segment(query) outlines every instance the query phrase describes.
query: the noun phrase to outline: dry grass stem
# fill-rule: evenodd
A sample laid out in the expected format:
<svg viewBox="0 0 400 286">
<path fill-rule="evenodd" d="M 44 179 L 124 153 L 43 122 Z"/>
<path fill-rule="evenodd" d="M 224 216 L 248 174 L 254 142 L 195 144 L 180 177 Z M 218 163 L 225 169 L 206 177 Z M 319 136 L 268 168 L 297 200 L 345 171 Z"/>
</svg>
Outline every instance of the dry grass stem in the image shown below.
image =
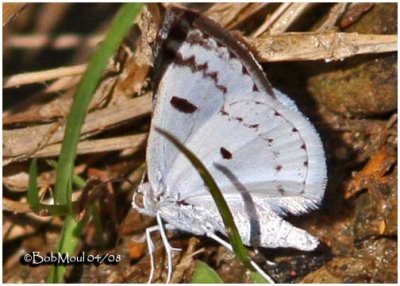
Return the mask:
<svg viewBox="0 0 400 286">
<path fill-rule="evenodd" d="M 28 190 L 29 176 L 29 172 L 25 163 L 17 163 L 6 167 L 3 173 L 3 184 L 7 189 L 9 191 L 15 193 L 24 193 Z M 51 187 L 55 182 L 56 178 L 55 170 L 53 169 L 41 171 L 38 177 L 37 182 L 39 189 L 40 187 L 39 194 L 50 191 Z M 92 161 L 88 160 L 90 162 L 85 162 L 76 166 L 74 169 L 74 174 L 79 175 L 86 171 L 88 166 Z M 77 198 L 76 196 L 80 194 L 80 191 L 77 191 L 72 194 L 73 199 Z M 95 160 L 101 157 L 101 155 L 97 155 Z M 46 203 L 50 203 L 49 201 Z"/>
<path fill-rule="evenodd" d="M 30 156 L 39 151 L 39 145 L 43 148 L 49 145 L 61 142 L 63 138 L 65 130 L 65 126 L 57 126 L 59 123 L 51 123 L 36 126 L 7 130 L 3 130 L 3 157 L 6 163 L 17 161 Z M 142 96 L 127 101 L 120 105 L 107 108 L 92 112 L 87 116 L 81 131 L 87 137 L 117 126 L 128 121 L 143 117 L 151 112 L 151 101 L 150 96 Z M 41 143 L 45 140 L 45 144 Z"/>
<path fill-rule="evenodd" d="M 60 49 L 70 49 L 75 48 L 83 45 L 87 48 L 92 48 L 102 41 L 104 37 L 103 35 L 97 35 L 88 37 L 84 37 L 77 35 L 73 34 L 69 34 L 53 37 L 49 35 L 41 34 L 37 34 L 33 35 L 13 35 L 5 39 L 4 48 L 31 49 L 45 48 Z"/>
<path fill-rule="evenodd" d="M 3 210 L 15 213 L 23 213 L 32 212 L 32 211 L 28 203 L 26 202 L 20 202 L 6 198 L 3 198 Z"/>
<path fill-rule="evenodd" d="M 223 26 L 227 29 L 233 29 L 235 28 L 247 20 L 256 13 L 269 4 L 267 3 L 217 3 L 210 7 L 204 14 L 213 19 Z"/>
<path fill-rule="evenodd" d="M 85 214 L 89 202 L 101 207 L 96 217 L 103 230 L 103 243 L 97 239 L 97 225 L 91 221 L 82 229 L 78 247 L 90 246 L 90 254 L 102 253 L 106 244 L 108 252 L 118 254 L 124 249 L 130 250 L 117 265 L 84 266 L 78 274 L 67 271 L 64 278 L 73 283 L 146 283 L 150 269 L 148 251 L 130 243 L 131 238 L 145 237 L 145 229 L 155 224 L 154 218 L 140 214 L 131 207 L 132 192 L 146 179 L 147 167 L 145 150 L 153 105 L 154 44 L 167 7 L 176 6 L 196 11 L 216 21 L 252 52 L 260 64 L 267 63 L 265 67 L 272 84 L 292 97 L 314 124 L 324 144 L 330 181 L 321 209 L 295 222 L 300 227 L 322 239 L 330 248 L 330 254 L 317 257 L 311 253 L 300 270 L 295 267 L 291 275 L 279 268 L 274 269 L 277 282 L 331 281 L 395 281 L 397 274 L 395 270 L 397 243 L 393 238 L 397 233 L 396 225 L 385 223 L 381 231 L 381 218 L 395 218 L 397 205 L 396 194 L 397 116 L 395 102 L 395 91 L 397 40 L 397 5 L 374 3 L 257 2 L 229 3 L 145 3 L 141 15 L 132 24 L 130 32 L 108 62 L 91 100 L 81 130 L 73 173 L 85 182 L 114 180 L 103 190 L 87 188 L 88 193 L 74 183 L 71 200 L 80 205 L 80 218 Z M 3 261 L 4 281 L 9 283 L 44 281 L 50 267 L 31 267 L 21 264 L 21 253 L 36 251 L 46 253 L 55 250 L 65 218 L 33 212 L 28 202 L 29 168 L 31 158 L 38 158 L 38 175 L 36 179 L 40 204 L 53 204 L 57 172 L 55 162 L 60 153 L 68 116 L 77 89 L 91 56 L 103 38 L 121 4 L 37 3 L 3 3 L 4 62 L 3 89 L 5 104 L 3 112 L 3 244 L 6 250 Z M 234 254 L 208 243 L 199 245 L 200 237 L 187 234 L 182 237 L 173 235 L 173 246 L 183 249 L 173 257 L 172 283 L 189 283 L 199 259 L 212 266 L 225 282 L 245 281 L 244 270 L 232 261 Z M 154 243 L 154 283 L 165 282 L 167 259 L 160 234 L 156 233 L 152 238 Z M 368 178 L 354 176 L 383 148 L 387 148 L 387 158 L 380 169 Z M 355 259 L 360 267 L 336 272 L 334 277 L 325 270 Z M 166 51 L 180 44 L 187 32 L 185 28 L 171 31 L 177 42 L 166 41 Z M 294 258 L 286 251 L 278 251 L 274 257 L 275 262 L 292 263 Z M 341 264 L 331 263 L 344 247 L 353 251 Z M 388 259 L 384 266 L 371 268 L 370 254 L 381 260 L 381 253 Z M 198 73 L 197 65 L 208 66 L 213 81 L 215 71 L 195 55 L 195 68 L 190 64 L 191 72 Z M 378 219 L 365 222 L 359 212 Z M 227 59 L 236 61 L 242 58 L 234 52 Z M 204 46 L 207 50 L 208 40 L 216 38 L 210 33 L 205 39 Z M 348 194 L 358 194 L 361 189 L 363 194 L 347 200 Z M 166 65 L 173 63 L 175 54 L 171 54 Z M 326 94 L 335 96 L 328 104 Z M 354 275 L 361 267 L 364 272 L 356 277 Z M 377 207 L 371 208 L 369 202 L 377 202 Z M 210 59 L 221 56 L 210 52 Z M 336 87 L 337 83 L 346 89 L 339 91 Z M 349 235 L 349 227 L 358 231 Z M 341 216 L 336 218 L 337 209 L 341 209 Z M 354 186 L 355 179 L 364 183 Z M 360 241 L 363 245 L 355 245 L 353 241 Z M 223 43 L 216 48 L 225 50 Z M 168 240 L 173 232 L 167 231 Z M 376 102 L 376 95 L 383 99 Z M 364 255 L 367 248 L 373 250 Z M 319 258 L 317 266 L 312 263 Z M 334 194 L 344 194 L 343 198 Z"/>
<path fill-rule="evenodd" d="M 203 252 L 204 252 L 204 248 L 198 249 L 200 250 L 195 251 L 195 249 L 198 243 L 199 242 L 197 238 L 193 237 L 189 239 L 189 243 L 187 248 L 185 252 L 182 256 L 173 274 L 171 282 L 174 283 L 178 283 L 184 279 L 188 271 L 190 271 L 190 268 L 194 266 L 194 256 Z"/>
<path fill-rule="evenodd" d="M 316 30 L 316 31 L 321 32 L 326 30 L 330 30 L 334 28 L 336 24 L 339 19 L 344 13 L 348 5 L 348 3 L 341 3 L 334 5 L 331 9 L 327 17 L 321 25 Z"/>
<path fill-rule="evenodd" d="M 245 7 L 243 11 L 239 14 L 237 16 L 227 27 L 227 29 L 232 29 L 236 28 L 254 15 L 269 4 L 270 3 L 250 3 L 249 5 Z"/>
<path fill-rule="evenodd" d="M 49 3 L 43 6 L 43 9 L 40 9 L 37 14 L 37 20 L 35 21 L 34 28 L 36 33 L 50 33 L 55 32 L 58 26 L 63 22 L 65 18 L 68 14 L 68 10 L 70 9 L 72 4 L 67 2 L 61 2 L 57 3 Z"/>
<path fill-rule="evenodd" d="M 274 22 L 269 30 L 270 34 L 274 35 L 275 34 L 279 34 L 284 32 L 289 28 L 291 24 L 297 20 L 306 10 L 311 8 L 314 4 L 310 3 L 294 3 L 287 8 L 277 20 L 277 21 Z"/>
<path fill-rule="evenodd" d="M 147 134 L 140 134 L 134 135 L 125 136 L 94 140 L 87 141 L 83 141 L 78 144 L 77 155 L 85 154 L 105 152 L 109 152 L 118 150 L 129 149 L 138 149 L 145 141 Z M 33 154 L 32 156 L 37 158 L 42 157 L 51 157 L 58 156 L 60 152 L 61 148 L 61 143 L 50 145 L 45 147 L 39 151 Z"/>
<path fill-rule="evenodd" d="M 79 76 L 63 77 L 58 79 L 53 82 L 52 82 L 40 93 L 54 93 L 67 90 L 79 84 L 81 77 L 81 75 L 77 75 Z"/>
<path fill-rule="evenodd" d="M 48 96 L 45 92 L 32 95 L 24 100 L 22 100 L 11 109 L 3 113 L 3 126 L 6 126 L 14 124 L 31 125 L 35 122 L 38 123 L 42 123 L 52 121 L 56 119 L 65 117 L 70 107 L 72 92 L 69 91 L 57 97 L 53 100 L 45 102 Z M 63 79 L 72 79 L 68 77 Z"/>
<path fill-rule="evenodd" d="M 4 221 L 2 230 L 3 236 L 3 242 L 5 242 L 35 233 L 36 231 L 37 233 L 37 228 L 41 227 L 52 219 L 51 217 L 43 217 L 41 218 L 46 218 L 46 221 L 34 221 L 27 223 L 27 214 L 25 214 L 24 217 L 20 216 L 18 221 L 14 221 L 10 220 Z M 3 200 L 3 208 L 4 206 L 4 198 Z"/>
<path fill-rule="evenodd" d="M 8 111 L 3 113 L 3 125 L 7 125 L 19 123 L 32 125 L 33 122 L 42 123 L 52 121 L 59 118 L 65 118 L 69 112 L 75 90 L 73 88 L 67 89 L 75 86 L 79 83 L 80 76 L 74 76 L 72 77 L 65 77 L 55 81 L 49 86 L 39 93 L 31 96 L 25 99 L 21 99 L 13 108 Z M 89 110 L 99 109 L 107 99 L 115 85 L 117 77 L 106 77 L 99 85 L 94 95 L 89 107 Z M 54 92 L 55 91 L 69 89 L 64 92 L 55 97 L 49 97 L 46 93 Z"/>
<path fill-rule="evenodd" d="M 3 27 L 9 23 L 13 18 L 15 16 L 28 4 L 26 3 L 3 3 Z"/>
<path fill-rule="evenodd" d="M 64 67 L 42 71 L 36 72 L 32 72 L 19 74 L 4 78 L 4 88 L 18 87 L 24 85 L 36 83 L 40 83 L 51 80 L 60 78 L 65 77 L 73 76 L 82 74 L 86 70 L 87 64 L 83 64 L 81 65 L 72 66 L 68 67 Z"/>
<path fill-rule="evenodd" d="M 287 33 L 280 35 L 267 35 L 254 39 L 248 40 L 248 43 L 258 51 L 258 59 L 263 62 L 292 61 L 317 60 L 324 60 L 328 61 L 341 60 L 348 57 L 362 54 L 392 52 L 397 51 L 397 35 L 373 35 L 353 33 L 344 33 L 330 32 L 316 33 L 312 32 L 310 33 Z"/>
<path fill-rule="evenodd" d="M 247 6 L 251 4 L 249 3 L 217 3 L 210 7 L 205 14 L 209 17 L 213 19 L 226 28 L 231 24 L 246 7 Z"/>
<path fill-rule="evenodd" d="M 278 19 L 292 4 L 290 3 L 283 3 L 276 9 L 272 15 L 268 17 L 264 23 L 250 36 L 253 38 L 255 38 L 262 34 L 266 31 L 271 27 L 273 23 L 275 23 Z"/>
<path fill-rule="evenodd" d="M 362 16 L 363 15 L 371 9 L 372 9 L 375 4 L 373 3 L 351 3 L 345 11 L 339 22 L 339 27 L 343 29 L 346 28 L 359 20 Z"/>
</svg>

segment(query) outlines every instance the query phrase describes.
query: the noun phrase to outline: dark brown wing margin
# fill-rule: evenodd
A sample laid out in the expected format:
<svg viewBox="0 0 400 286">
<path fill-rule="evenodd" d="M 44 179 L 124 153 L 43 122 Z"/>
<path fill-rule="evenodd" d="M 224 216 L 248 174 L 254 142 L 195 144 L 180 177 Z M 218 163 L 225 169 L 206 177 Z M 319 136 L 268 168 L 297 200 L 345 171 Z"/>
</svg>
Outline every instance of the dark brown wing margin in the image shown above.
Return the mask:
<svg viewBox="0 0 400 286">
<path fill-rule="evenodd" d="M 170 7 L 166 12 L 156 37 L 154 70 L 153 75 L 153 102 L 155 103 L 154 95 L 156 94 L 160 80 L 169 64 L 174 60 L 177 50 L 172 49 L 167 46 L 168 41 L 174 41 L 180 44 L 184 42 L 190 29 L 197 28 L 208 35 L 212 37 L 220 43 L 228 48 L 235 56 L 239 58 L 256 84 L 259 91 L 263 91 L 269 95 L 275 98 L 272 88 L 262 69 L 246 46 L 218 24 L 196 12 L 176 7 Z"/>
</svg>

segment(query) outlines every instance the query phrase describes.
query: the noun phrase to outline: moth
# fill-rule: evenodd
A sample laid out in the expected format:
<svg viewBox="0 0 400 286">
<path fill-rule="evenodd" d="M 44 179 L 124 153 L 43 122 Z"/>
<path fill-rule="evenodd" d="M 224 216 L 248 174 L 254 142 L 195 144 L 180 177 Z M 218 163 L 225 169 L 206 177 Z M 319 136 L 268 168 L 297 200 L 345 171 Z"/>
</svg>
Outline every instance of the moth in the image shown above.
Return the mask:
<svg viewBox="0 0 400 286">
<path fill-rule="evenodd" d="M 149 248 L 155 248 L 150 241 L 150 232 L 159 229 L 169 254 L 172 250 L 166 238 L 162 220 L 166 222 L 166 228 L 184 231 L 199 235 L 207 235 L 217 239 L 216 233 L 226 234 L 223 222 L 207 187 L 191 163 L 163 136 L 154 129 L 159 128 L 172 134 L 198 157 L 212 174 L 223 194 L 232 212 L 243 242 L 249 246 L 270 248 L 291 247 L 307 251 L 315 249 L 319 239 L 283 220 L 286 214 L 300 215 L 318 207 L 324 195 L 327 173 L 324 151 L 320 138 L 314 127 L 287 96 L 272 87 L 254 56 L 243 43 L 210 19 L 192 11 L 179 8 L 170 8 L 166 12 L 156 38 L 154 73 L 154 109 L 146 151 L 148 171 L 148 182 L 142 183 L 133 198 L 133 207 L 141 213 L 157 217 L 159 225 L 147 230 Z"/>
</svg>

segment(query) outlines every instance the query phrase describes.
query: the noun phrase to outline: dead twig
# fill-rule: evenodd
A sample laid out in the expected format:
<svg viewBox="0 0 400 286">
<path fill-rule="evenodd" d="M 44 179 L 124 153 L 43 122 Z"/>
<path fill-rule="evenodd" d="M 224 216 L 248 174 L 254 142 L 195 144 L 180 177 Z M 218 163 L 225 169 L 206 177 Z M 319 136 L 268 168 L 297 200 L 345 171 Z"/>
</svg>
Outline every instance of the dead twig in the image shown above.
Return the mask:
<svg viewBox="0 0 400 286">
<path fill-rule="evenodd" d="M 87 64 L 83 64 L 75 66 L 68 67 L 64 67 L 48 70 L 36 72 L 24 73 L 11 76 L 4 79 L 4 88 L 18 87 L 22 85 L 44 82 L 50 80 L 57 79 L 63 77 L 73 76 L 82 74 L 86 70 Z"/>
<path fill-rule="evenodd" d="M 12 19 L 23 9 L 24 9 L 27 4 L 28 3 L 4 3 L 3 6 L 3 27 L 7 25 L 10 21 Z"/>
<path fill-rule="evenodd" d="M 64 77 L 55 81 L 42 91 L 27 98 L 21 99 L 18 104 L 3 113 L 3 125 L 8 125 L 17 123 L 21 123 L 24 125 L 32 125 L 33 122 L 50 122 L 61 118 L 65 118 L 69 112 L 75 89 L 70 89 L 56 97 L 54 97 L 50 100 L 45 99 L 50 97 L 45 93 L 54 92 L 58 89 L 66 89 L 74 86 L 78 84 L 81 76 L 75 76 L 71 77 Z M 89 110 L 97 109 L 103 104 L 113 88 L 117 79 L 115 76 L 111 76 L 104 79 L 99 85 L 94 95 L 89 107 Z"/>
<path fill-rule="evenodd" d="M 289 6 L 289 8 L 285 10 L 283 14 L 274 22 L 269 30 L 269 31 L 271 35 L 278 34 L 285 32 L 291 25 L 294 22 L 308 9 L 313 5 L 315 4 L 311 3 L 293 3 L 293 4 Z"/>
<path fill-rule="evenodd" d="M 330 9 L 329 13 L 324 21 L 316 30 L 316 31 L 320 32 L 333 29 L 340 18 L 345 12 L 347 7 L 350 3 L 339 3 L 335 5 Z"/>
<path fill-rule="evenodd" d="M 215 21 L 220 23 L 220 24 L 226 28 L 237 18 L 246 7 L 247 6 L 251 4 L 247 3 L 217 3 L 212 6 L 207 10 L 206 15 L 211 18 Z"/>
<path fill-rule="evenodd" d="M 20 160 L 21 158 L 28 157 L 39 151 L 38 146 L 46 147 L 48 145 L 59 143 L 63 138 L 65 130 L 65 126 L 63 126 L 53 133 L 51 137 L 47 139 L 46 144 L 42 146 L 41 143 L 48 135 L 54 127 L 53 123 L 36 126 L 7 130 L 3 130 L 3 156 L 4 160 L 3 164 L 7 164 L 11 162 Z M 150 96 L 143 96 L 126 101 L 120 105 L 114 106 L 96 111 L 87 115 L 86 119 L 81 131 L 86 137 L 102 132 L 104 130 L 109 129 L 129 120 L 137 119 L 151 112 L 151 101 Z"/>
<path fill-rule="evenodd" d="M 190 271 L 190 268 L 194 266 L 194 256 L 195 256 L 201 253 L 206 249 L 202 248 L 198 249 L 200 250 L 195 251 L 195 249 L 198 243 L 198 239 L 195 237 L 193 237 L 189 239 L 189 243 L 187 248 L 185 252 L 180 260 L 178 265 L 176 267 L 172 277 L 172 283 L 177 283 L 182 282 L 184 278 L 188 271 Z"/>
<path fill-rule="evenodd" d="M 54 49 L 70 49 L 75 48 L 79 45 L 80 47 L 83 43 L 87 47 L 95 47 L 98 43 L 102 41 L 104 37 L 103 35 L 98 35 L 87 37 L 83 37 L 78 35 L 72 34 L 67 34 L 59 36 L 53 38 L 52 36 L 43 34 L 37 34 L 33 35 L 13 35 L 7 38 L 4 43 L 4 48 L 31 49 L 36 49 L 44 47 Z"/>
<path fill-rule="evenodd" d="M 262 62 L 318 60 L 332 61 L 337 60 L 341 60 L 345 58 L 357 55 L 371 53 L 381 53 L 397 51 L 397 35 L 378 35 L 351 33 L 325 32 L 309 32 L 307 33 L 287 33 L 280 35 L 267 35 L 254 39 L 249 39 L 248 42 L 258 53 L 258 59 Z"/>
<path fill-rule="evenodd" d="M 273 14 L 268 18 L 266 20 L 251 36 L 251 38 L 255 38 L 262 34 L 270 28 L 272 24 L 276 22 L 281 15 L 290 7 L 291 3 L 284 3 L 280 5 L 277 10 L 275 10 Z"/>
<path fill-rule="evenodd" d="M 28 212 L 17 216 L 5 216 L 3 222 L 2 234 L 3 236 L 3 243 L 15 239 L 20 238 L 27 235 L 37 232 L 37 229 L 41 227 L 45 224 L 50 224 L 57 227 L 58 221 L 51 217 L 45 217 L 39 216 L 32 212 Z M 3 209 L 4 207 L 4 203 L 6 199 L 3 198 Z"/>
<path fill-rule="evenodd" d="M 346 10 L 344 14 L 341 18 L 339 25 L 340 28 L 344 29 L 348 27 L 357 21 L 367 12 L 375 5 L 372 3 L 351 3 L 353 4 L 349 4 L 349 8 L 347 9 Z"/>
<path fill-rule="evenodd" d="M 228 24 L 226 28 L 229 29 L 234 29 L 236 28 L 254 15 L 269 4 L 270 3 L 251 3 L 243 9 L 241 13 L 238 14 L 236 18 L 232 22 Z"/>
<path fill-rule="evenodd" d="M 20 202 L 12 200 L 7 198 L 3 198 L 3 210 L 15 213 L 23 213 L 32 212 L 32 210 L 30 206 L 27 202 Z"/>
<path fill-rule="evenodd" d="M 58 79 L 53 82 L 50 83 L 45 89 L 40 92 L 43 93 L 48 94 L 50 93 L 54 93 L 67 90 L 75 86 L 77 86 L 80 81 L 81 77 L 79 74 L 78 76 L 64 77 Z"/>
<path fill-rule="evenodd" d="M 93 140 L 80 142 L 78 145 L 77 154 L 85 154 L 105 152 L 128 149 L 137 149 L 145 140 L 147 138 L 147 134 L 139 134 L 137 135 L 133 135 L 118 137 L 103 139 Z M 61 148 L 61 143 L 47 146 L 32 155 L 33 158 L 58 156 L 60 152 Z"/>
</svg>

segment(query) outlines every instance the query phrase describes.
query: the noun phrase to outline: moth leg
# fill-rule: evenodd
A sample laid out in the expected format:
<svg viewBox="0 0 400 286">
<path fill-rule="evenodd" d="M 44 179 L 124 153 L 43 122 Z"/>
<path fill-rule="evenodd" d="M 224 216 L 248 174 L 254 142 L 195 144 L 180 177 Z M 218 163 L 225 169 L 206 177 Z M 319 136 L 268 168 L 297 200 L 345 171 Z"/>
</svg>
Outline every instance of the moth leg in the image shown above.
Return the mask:
<svg viewBox="0 0 400 286">
<path fill-rule="evenodd" d="M 168 272 L 166 284 L 170 283 L 170 281 L 172 277 L 172 267 L 173 269 L 172 262 L 172 251 L 180 251 L 183 249 L 177 248 L 173 248 L 168 241 L 162 221 L 161 216 L 159 212 L 158 211 L 156 216 L 159 229 L 164 246 L 166 250 L 167 255 L 168 267 Z M 167 224 L 165 228 L 169 228 Z"/>
<path fill-rule="evenodd" d="M 233 251 L 231 244 L 230 244 L 213 233 L 214 232 L 207 231 L 206 233 L 206 237 L 207 236 L 221 244 L 223 246 L 231 251 Z M 273 284 L 275 283 L 272 278 L 261 269 L 254 261 L 250 259 L 250 262 L 251 264 L 258 273 L 266 279 L 269 283 Z"/>
<path fill-rule="evenodd" d="M 266 259 L 265 262 L 266 260 L 267 265 L 271 266 L 275 266 L 277 264 L 275 262 L 271 261 L 270 261 Z M 260 254 L 259 250 L 256 248 L 255 247 L 254 251 L 256 254 Z"/>
<path fill-rule="evenodd" d="M 146 229 L 146 237 L 147 243 L 150 259 L 150 273 L 149 278 L 147 284 L 149 284 L 152 282 L 154 274 L 155 267 L 154 260 L 153 252 L 155 251 L 155 247 L 153 242 L 151 238 L 151 233 L 157 230 L 159 230 L 159 226 L 157 225 L 155 226 L 153 226 Z"/>
</svg>

